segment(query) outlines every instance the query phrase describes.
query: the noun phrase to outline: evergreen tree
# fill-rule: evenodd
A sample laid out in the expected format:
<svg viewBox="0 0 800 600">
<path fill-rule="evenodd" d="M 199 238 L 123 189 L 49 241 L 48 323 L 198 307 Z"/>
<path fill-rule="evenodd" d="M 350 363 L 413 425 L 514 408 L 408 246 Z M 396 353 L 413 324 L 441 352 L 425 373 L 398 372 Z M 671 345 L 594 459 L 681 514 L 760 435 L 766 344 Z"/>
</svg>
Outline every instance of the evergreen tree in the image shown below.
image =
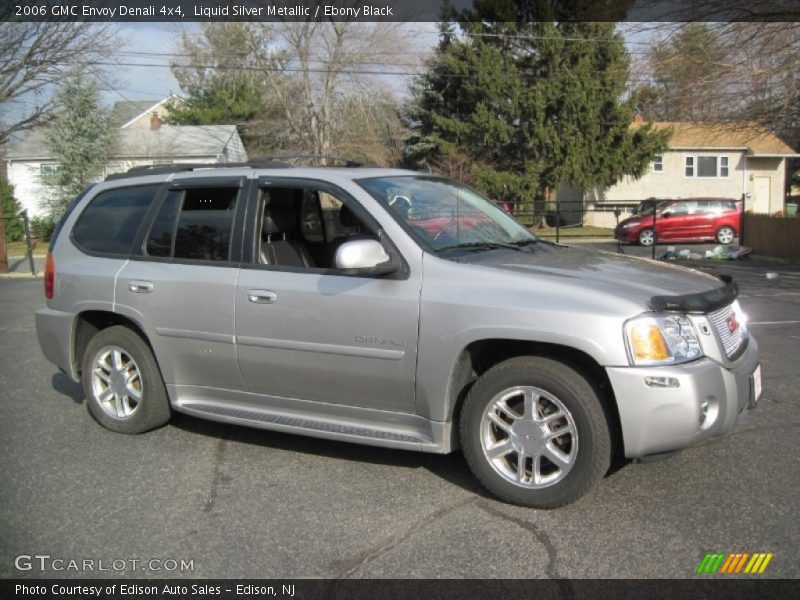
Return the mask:
<svg viewBox="0 0 800 600">
<path fill-rule="evenodd" d="M 86 185 L 101 175 L 109 153 L 115 140 L 116 129 L 111 120 L 110 111 L 99 104 L 99 85 L 80 70 L 73 70 L 66 77 L 57 95 L 57 102 L 62 108 L 47 131 L 47 143 L 57 163 L 56 171 L 42 181 L 49 188 L 50 194 L 44 202 L 48 216 L 54 221 L 58 220 L 72 199 L 83 190 Z"/>
<path fill-rule="evenodd" d="M 411 131 L 406 141 L 407 158 L 446 167 L 454 155 L 469 162 L 469 179 L 495 198 L 530 198 L 533 189 L 541 200 L 568 179 L 586 188 L 611 185 L 624 175 L 641 175 L 655 154 L 664 148 L 668 133 L 656 133 L 648 126 L 632 129 L 636 97 L 625 98 L 629 61 L 621 36 L 614 31 L 614 23 L 531 21 L 525 16 L 532 3 L 521 0 L 514 2 L 476 2 L 476 10 L 460 23 L 460 35 L 448 24 L 440 25 L 440 43 L 425 75 L 418 78 L 413 89 L 413 100 L 404 116 Z"/>
<path fill-rule="evenodd" d="M 6 217 L 0 225 L 5 225 L 6 240 L 14 242 L 21 240 L 24 233 L 22 219 L 18 218 L 14 218 L 19 214 L 21 208 L 13 193 L 14 187 L 6 179 L 0 179 L 0 217 Z"/>
</svg>

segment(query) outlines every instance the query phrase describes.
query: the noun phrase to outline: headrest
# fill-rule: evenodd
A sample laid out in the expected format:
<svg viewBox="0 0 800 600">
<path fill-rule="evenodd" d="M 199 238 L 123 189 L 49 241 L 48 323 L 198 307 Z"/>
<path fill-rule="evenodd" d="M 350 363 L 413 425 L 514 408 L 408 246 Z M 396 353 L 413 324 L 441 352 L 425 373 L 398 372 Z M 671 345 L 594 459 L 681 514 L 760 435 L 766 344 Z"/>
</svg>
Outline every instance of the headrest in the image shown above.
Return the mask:
<svg viewBox="0 0 800 600">
<path fill-rule="evenodd" d="M 347 205 L 343 204 L 340 209 L 339 216 L 339 220 L 342 226 L 349 228 L 358 226 L 362 225 L 360 221 Z"/>
<path fill-rule="evenodd" d="M 288 206 L 281 204 L 271 204 L 266 207 L 264 215 L 262 229 L 263 233 L 270 235 L 280 233 L 288 233 L 294 230 L 296 226 L 296 221 L 294 211 Z"/>
</svg>

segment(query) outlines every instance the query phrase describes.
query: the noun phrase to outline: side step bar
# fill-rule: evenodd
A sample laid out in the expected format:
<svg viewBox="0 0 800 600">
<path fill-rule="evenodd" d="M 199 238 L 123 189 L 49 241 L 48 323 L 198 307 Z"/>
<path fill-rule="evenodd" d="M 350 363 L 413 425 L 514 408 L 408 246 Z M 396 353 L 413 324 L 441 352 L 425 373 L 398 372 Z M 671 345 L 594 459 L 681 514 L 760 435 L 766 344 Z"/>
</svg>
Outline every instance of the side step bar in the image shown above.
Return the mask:
<svg viewBox="0 0 800 600">
<path fill-rule="evenodd" d="M 183 401 L 172 405 L 181 412 L 216 421 L 237 424 L 269 430 L 282 431 L 314 437 L 378 446 L 437 453 L 443 452 L 443 448 L 431 439 L 415 432 L 406 430 L 401 432 L 375 428 L 359 424 L 344 423 L 339 420 L 326 420 L 304 416 L 283 414 L 255 408 L 194 401 Z"/>
</svg>

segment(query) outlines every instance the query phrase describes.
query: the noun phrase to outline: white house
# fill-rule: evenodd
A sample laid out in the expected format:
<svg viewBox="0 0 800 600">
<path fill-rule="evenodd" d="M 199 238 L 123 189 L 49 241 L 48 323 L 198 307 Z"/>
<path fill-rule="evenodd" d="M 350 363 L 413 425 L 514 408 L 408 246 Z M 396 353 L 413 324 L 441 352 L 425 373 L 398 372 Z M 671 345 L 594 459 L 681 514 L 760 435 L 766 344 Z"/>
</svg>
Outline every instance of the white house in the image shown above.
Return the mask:
<svg viewBox="0 0 800 600">
<path fill-rule="evenodd" d="M 232 125 L 194 126 L 175 126 L 163 124 L 169 98 L 156 103 L 150 102 L 119 102 L 113 107 L 112 116 L 120 128 L 114 151 L 98 180 L 109 174 L 128 170 L 132 167 L 149 164 L 245 162 L 247 155 L 236 127 Z M 7 153 L 7 167 L 8 179 L 14 186 L 15 196 L 32 217 L 43 214 L 42 202 L 48 192 L 42 181 L 42 176 L 57 169 L 57 163 L 48 149 L 44 132 L 40 129 L 32 132 L 22 141 L 9 146 Z"/>
<path fill-rule="evenodd" d="M 582 190 L 573 186 L 565 186 L 559 190 L 559 199 L 568 206 L 574 201 L 582 201 L 586 211 L 583 219 L 586 224 L 613 228 L 616 221 L 612 210 L 618 206 L 623 212 L 621 218 L 640 201 L 651 197 L 670 199 L 703 197 L 746 198 L 745 208 L 756 213 L 771 214 L 784 209 L 787 180 L 786 168 L 787 159 L 800 155 L 777 137 L 762 127 L 751 123 L 710 123 L 654 122 L 654 129 L 672 129 L 668 149 L 651 164 L 647 173 L 640 178 L 625 177 L 613 186 L 605 189 Z M 637 121 L 631 127 L 641 127 L 645 122 Z"/>
</svg>

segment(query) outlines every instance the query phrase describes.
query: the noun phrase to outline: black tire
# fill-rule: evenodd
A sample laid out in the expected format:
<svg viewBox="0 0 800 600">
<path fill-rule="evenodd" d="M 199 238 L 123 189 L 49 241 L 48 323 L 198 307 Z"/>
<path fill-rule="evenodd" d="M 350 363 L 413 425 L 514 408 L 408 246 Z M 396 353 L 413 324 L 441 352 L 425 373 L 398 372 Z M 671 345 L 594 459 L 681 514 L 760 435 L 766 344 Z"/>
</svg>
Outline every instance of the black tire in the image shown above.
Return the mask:
<svg viewBox="0 0 800 600">
<path fill-rule="evenodd" d="M 129 434 L 138 434 L 161 426 L 169 420 L 171 415 L 170 405 L 161 374 L 151 350 L 148 345 L 136 332 L 125 326 L 113 326 L 99 332 L 92 338 L 87 347 L 82 360 L 82 383 L 89 411 L 95 420 L 108 429 L 117 432 Z M 93 380 L 97 361 L 103 350 L 110 347 L 119 348 L 134 361 L 139 373 L 139 386 L 141 397 L 129 416 L 112 416 L 103 406 L 95 391 Z"/>
<path fill-rule="evenodd" d="M 483 374 L 467 395 L 461 414 L 460 425 L 460 442 L 467 462 L 477 479 L 495 496 L 510 503 L 538 508 L 555 508 L 575 501 L 591 490 L 609 469 L 611 461 L 611 443 L 608 423 L 601 403 L 591 384 L 578 372 L 558 361 L 540 357 L 518 357 L 502 362 Z M 531 488 L 510 481 L 497 472 L 483 452 L 481 421 L 492 402 L 504 391 L 518 386 L 531 386 L 543 390 L 559 400 L 571 414 L 577 434 L 576 454 L 570 469 L 559 481 L 545 487 Z"/>
<path fill-rule="evenodd" d="M 652 229 L 647 228 L 640 231 L 637 237 L 637 240 L 640 246 L 647 247 L 652 246 L 655 242 L 655 235 Z"/>
<path fill-rule="evenodd" d="M 728 226 L 722 226 L 716 233 L 716 239 L 718 243 L 727 245 L 732 243 L 735 237 L 736 233 L 732 227 Z"/>
</svg>

